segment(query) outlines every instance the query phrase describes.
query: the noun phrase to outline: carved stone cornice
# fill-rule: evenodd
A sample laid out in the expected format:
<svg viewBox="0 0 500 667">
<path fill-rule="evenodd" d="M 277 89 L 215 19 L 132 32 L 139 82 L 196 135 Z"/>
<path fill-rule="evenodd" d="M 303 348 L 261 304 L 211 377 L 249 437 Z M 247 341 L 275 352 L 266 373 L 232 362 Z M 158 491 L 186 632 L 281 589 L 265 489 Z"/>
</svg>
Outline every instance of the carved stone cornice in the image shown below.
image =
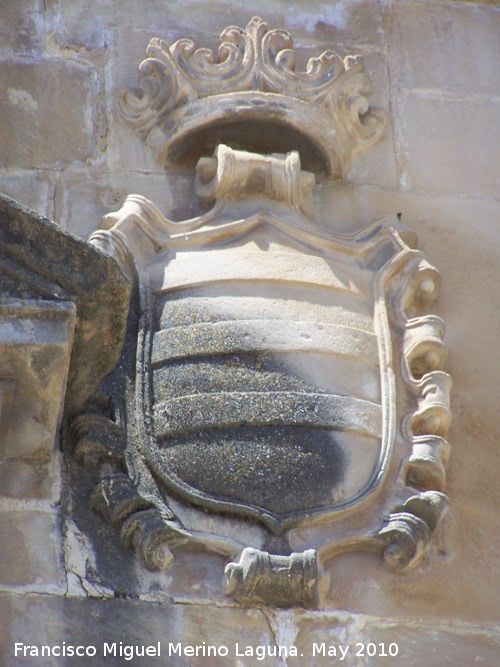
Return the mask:
<svg viewBox="0 0 500 667">
<path fill-rule="evenodd" d="M 82 240 L 68 233 L 55 224 L 5 196 L 0 194 L 0 463 L 7 465 L 14 460 L 35 466 L 50 461 L 59 438 L 60 426 L 73 419 L 95 397 L 101 380 L 119 360 L 125 332 L 131 286 L 115 262 Z"/>
<path fill-rule="evenodd" d="M 118 104 L 122 116 L 147 142 L 154 151 L 160 163 L 172 161 L 189 150 L 193 152 L 201 141 L 206 149 L 231 139 L 230 143 L 253 149 L 260 140 L 268 144 L 264 153 L 299 148 L 304 165 L 309 169 L 308 152 L 317 171 L 325 170 L 329 177 L 342 178 L 349 170 L 353 156 L 377 141 L 385 129 L 387 117 L 384 111 L 369 108 L 368 98 L 372 93 L 372 82 L 365 73 L 361 56 L 348 56 L 343 59 L 331 49 L 310 60 L 304 72 L 296 71 L 296 56 L 291 35 L 283 29 L 270 30 L 262 19 L 254 17 L 244 29 L 232 26 L 223 30 L 217 55 L 207 48 L 198 48 L 190 39 L 180 39 L 171 46 L 161 39 L 152 38 L 147 50 L 147 58 L 140 64 L 140 90 L 120 92 Z M 279 144 L 280 136 L 286 145 Z"/>
</svg>

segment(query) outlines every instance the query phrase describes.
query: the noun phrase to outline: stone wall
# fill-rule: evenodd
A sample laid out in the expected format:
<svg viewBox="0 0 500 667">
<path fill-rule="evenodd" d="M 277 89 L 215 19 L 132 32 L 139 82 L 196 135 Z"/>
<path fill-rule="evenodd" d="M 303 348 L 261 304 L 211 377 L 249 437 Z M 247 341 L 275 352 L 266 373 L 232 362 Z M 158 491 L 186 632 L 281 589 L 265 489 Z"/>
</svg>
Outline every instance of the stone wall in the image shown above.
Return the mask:
<svg viewBox="0 0 500 667">
<path fill-rule="evenodd" d="M 204 559 L 205 587 L 192 592 L 193 578 L 184 574 L 198 569 L 201 561 L 191 557 L 165 575 L 146 575 L 127 561 L 126 573 L 136 568 L 134 582 L 120 575 L 120 561 L 108 562 L 110 577 L 94 577 L 96 565 L 91 545 L 69 517 L 65 465 L 58 452 L 50 462 L 3 461 L 0 465 L 0 604 L 2 665 L 73 664 L 71 659 L 14 658 L 13 643 L 100 645 L 104 642 L 162 644 L 162 659 L 150 657 L 150 665 L 324 665 L 340 663 L 340 657 L 312 655 L 312 643 L 352 647 L 344 665 L 497 665 L 500 653 L 498 584 L 500 543 L 497 518 L 500 509 L 497 438 L 499 432 L 498 287 L 500 282 L 498 208 L 495 201 L 498 178 L 498 8 L 492 3 L 360 0 L 283 2 L 254 0 L 251 10 L 228 1 L 162 0 L 6 0 L 0 10 L 0 190 L 84 238 L 98 226 L 102 215 L 117 208 L 127 194 L 135 192 L 153 200 L 167 217 L 176 221 L 198 214 L 190 171 L 179 167 L 166 174 L 117 114 L 115 93 L 136 84 L 138 67 L 150 38 L 157 35 L 170 43 L 184 36 L 214 49 L 221 30 L 232 23 L 244 27 L 252 15 L 259 15 L 272 26 L 289 29 L 302 60 L 332 47 L 342 55 L 361 53 L 375 86 L 372 104 L 390 110 L 391 123 L 382 140 L 354 165 L 344 183 L 323 182 L 316 190 L 317 217 L 342 231 L 354 231 L 375 218 L 401 211 L 404 224 L 418 232 L 421 248 L 442 274 L 442 288 L 436 311 L 447 322 L 448 371 L 453 377 L 451 451 L 446 491 L 452 504 L 424 567 L 405 577 L 394 576 L 369 555 L 347 555 L 331 562 L 331 575 L 336 587 L 323 612 L 281 611 L 237 608 L 218 592 L 224 561 L 213 556 Z M 228 645 L 229 657 L 164 657 L 168 641 Z M 300 657 L 234 657 L 236 643 L 255 646 L 296 646 Z M 399 643 L 398 657 L 355 656 L 355 642 Z M 127 664 L 122 657 L 99 658 L 101 648 L 93 664 Z M 101 543 L 110 543 L 110 561 L 121 557 L 106 534 Z"/>
</svg>

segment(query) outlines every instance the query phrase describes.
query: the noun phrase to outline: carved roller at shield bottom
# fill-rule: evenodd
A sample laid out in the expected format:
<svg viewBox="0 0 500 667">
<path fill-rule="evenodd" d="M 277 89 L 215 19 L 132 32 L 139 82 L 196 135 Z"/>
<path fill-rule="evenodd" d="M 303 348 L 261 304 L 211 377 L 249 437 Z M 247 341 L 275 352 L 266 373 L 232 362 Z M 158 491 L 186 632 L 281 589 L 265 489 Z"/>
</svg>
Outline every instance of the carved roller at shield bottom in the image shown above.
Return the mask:
<svg viewBox="0 0 500 667">
<path fill-rule="evenodd" d="M 231 562 L 225 567 L 224 591 L 238 602 L 284 607 L 319 608 L 329 589 L 330 579 L 329 574 L 321 570 L 316 551 L 311 549 L 300 553 L 293 553 L 289 556 L 278 556 L 247 547 L 241 554 L 237 563 Z"/>
</svg>

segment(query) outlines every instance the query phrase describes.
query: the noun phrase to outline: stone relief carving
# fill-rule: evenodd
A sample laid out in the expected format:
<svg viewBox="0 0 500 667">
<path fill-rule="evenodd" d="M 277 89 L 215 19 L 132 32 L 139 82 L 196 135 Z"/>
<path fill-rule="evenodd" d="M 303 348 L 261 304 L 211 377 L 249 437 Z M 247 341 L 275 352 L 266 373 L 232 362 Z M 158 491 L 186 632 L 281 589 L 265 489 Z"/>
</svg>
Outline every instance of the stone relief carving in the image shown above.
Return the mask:
<svg viewBox="0 0 500 667">
<path fill-rule="evenodd" d="M 296 56 L 291 35 L 283 29 L 269 30 L 265 22 L 256 17 L 249 22 L 245 30 L 231 25 L 223 31 L 217 55 L 207 48 L 197 48 L 190 39 L 180 39 L 170 47 L 161 39 L 152 39 L 146 52 L 149 57 L 140 64 L 140 90 L 121 92 L 118 102 L 124 119 L 145 138 L 160 162 L 176 160 L 180 155 L 197 150 L 197 144 L 203 141 L 205 149 L 231 139 L 236 149 L 241 142 L 241 124 L 245 123 L 247 135 L 253 123 L 257 123 L 261 142 L 284 152 L 300 147 L 302 163 L 313 161 L 316 173 L 322 168 L 332 177 L 343 177 L 350 168 L 352 159 L 358 152 L 374 144 L 384 131 L 388 116 L 381 110 L 370 108 L 367 98 L 372 94 L 372 82 L 364 72 L 361 56 L 349 56 L 343 59 L 331 49 L 309 60 L 305 72 L 296 71 Z M 266 116 L 266 126 L 261 125 L 263 112 Z"/>
<path fill-rule="evenodd" d="M 239 145 L 247 139 L 252 150 L 239 150 L 221 143 L 197 161 L 195 183 L 197 196 L 213 209 L 194 219 L 172 223 L 147 199 L 131 194 L 118 212 L 107 215 L 89 242 L 113 256 L 134 286 L 128 336 L 117 375 L 114 418 L 97 410 L 84 412 L 71 423 L 75 457 L 85 465 L 101 467 L 102 477 L 91 498 L 92 507 L 120 532 L 122 545 L 135 548 L 147 569 L 167 570 L 179 549 L 204 548 L 227 556 L 225 591 L 241 604 L 320 607 L 330 584 L 324 564 L 339 553 L 358 549 L 380 553 L 390 570 L 401 573 L 413 570 L 427 553 L 431 536 L 448 505 L 443 491 L 449 446 L 445 438 L 450 421 L 449 398 L 450 379 L 445 370 L 444 322 L 429 312 L 439 290 L 439 274 L 418 249 L 415 235 L 404 228 L 397 216 L 382 219 L 351 235 L 336 233 L 334 219 L 318 224 L 311 219 L 314 173 L 302 169 L 298 151 L 257 153 L 247 123 L 278 124 L 308 152 L 308 160 L 321 156 L 317 171 L 342 176 L 360 147 L 374 142 L 384 127 L 384 114 L 368 109 L 366 98 L 372 88 L 358 58 L 342 60 L 331 51 L 309 61 L 306 73 L 295 73 L 291 37 L 284 31 L 269 31 L 261 19 L 252 20 L 245 31 L 229 27 L 222 34 L 218 57 L 184 39 L 171 46 L 154 39 L 141 66 L 142 98 L 135 93 L 122 94 L 122 113 L 168 161 L 196 146 L 193 137 L 221 125 Z"/>
</svg>

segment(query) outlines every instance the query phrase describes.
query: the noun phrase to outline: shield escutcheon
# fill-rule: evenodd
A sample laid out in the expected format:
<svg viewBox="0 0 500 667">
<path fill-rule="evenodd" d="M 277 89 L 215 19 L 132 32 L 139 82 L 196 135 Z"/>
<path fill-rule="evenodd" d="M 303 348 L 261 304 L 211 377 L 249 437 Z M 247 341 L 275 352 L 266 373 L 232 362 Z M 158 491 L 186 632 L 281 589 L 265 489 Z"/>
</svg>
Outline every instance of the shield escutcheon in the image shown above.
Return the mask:
<svg viewBox="0 0 500 667">
<path fill-rule="evenodd" d="M 277 534 L 308 521 L 327 518 L 356 505 L 377 491 L 384 478 L 393 447 L 395 422 L 390 330 L 384 288 L 397 264 L 402 244 L 389 223 L 375 225 L 352 237 L 325 231 L 288 206 L 257 201 L 212 212 L 210 219 L 173 223 L 157 217 L 154 256 L 144 263 L 140 272 L 143 338 L 138 350 L 136 414 L 147 464 L 161 489 L 182 501 L 214 512 L 257 520 Z"/>
</svg>

